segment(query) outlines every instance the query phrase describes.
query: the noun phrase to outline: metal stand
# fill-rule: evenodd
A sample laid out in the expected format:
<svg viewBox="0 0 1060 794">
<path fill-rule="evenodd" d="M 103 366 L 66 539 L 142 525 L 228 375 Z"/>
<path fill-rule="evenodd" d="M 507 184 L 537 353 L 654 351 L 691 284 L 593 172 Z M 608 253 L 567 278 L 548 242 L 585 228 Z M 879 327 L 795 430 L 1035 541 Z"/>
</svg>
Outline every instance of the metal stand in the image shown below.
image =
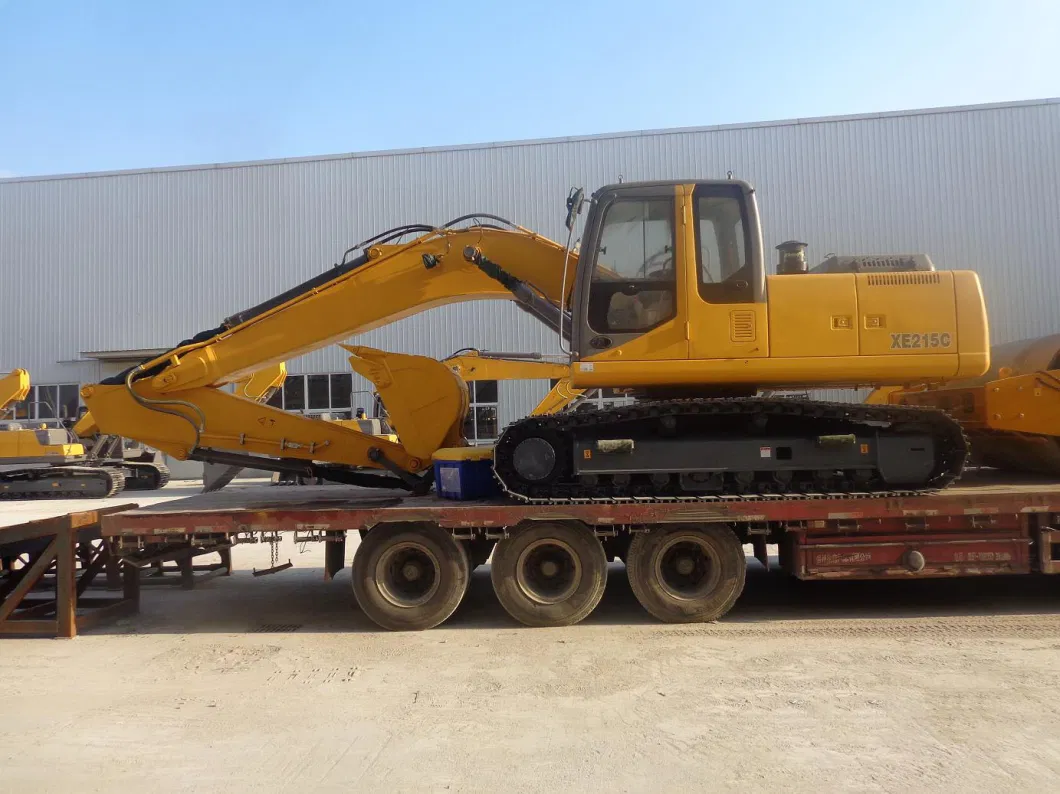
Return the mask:
<svg viewBox="0 0 1060 794">
<path fill-rule="evenodd" d="M 106 571 L 108 582 L 114 582 L 119 575 L 119 565 L 100 533 L 100 516 L 135 508 L 134 503 L 76 513 L 0 528 L 0 635 L 45 635 L 69 638 L 102 620 L 136 613 L 139 608 L 139 584 L 135 569 L 127 567 L 120 573 L 124 590 L 120 597 L 86 596 L 86 592 L 100 573 Z"/>
</svg>

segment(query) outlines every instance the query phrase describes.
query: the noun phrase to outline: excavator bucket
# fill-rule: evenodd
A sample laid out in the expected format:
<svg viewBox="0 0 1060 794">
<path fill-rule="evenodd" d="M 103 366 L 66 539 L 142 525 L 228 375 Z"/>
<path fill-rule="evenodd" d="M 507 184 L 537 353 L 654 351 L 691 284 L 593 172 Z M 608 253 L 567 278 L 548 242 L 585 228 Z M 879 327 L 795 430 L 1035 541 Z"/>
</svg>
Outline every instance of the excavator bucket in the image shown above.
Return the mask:
<svg viewBox="0 0 1060 794">
<path fill-rule="evenodd" d="M 399 435 L 402 445 L 410 454 L 429 460 L 431 455 L 440 448 L 465 445 L 461 428 L 469 407 L 468 388 L 462 379 L 444 363 L 427 357 L 388 352 L 368 347 L 342 345 L 351 355 L 349 362 L 354 370 L 372 382 L 386 407 L 394 431 Z"/>
</svg>

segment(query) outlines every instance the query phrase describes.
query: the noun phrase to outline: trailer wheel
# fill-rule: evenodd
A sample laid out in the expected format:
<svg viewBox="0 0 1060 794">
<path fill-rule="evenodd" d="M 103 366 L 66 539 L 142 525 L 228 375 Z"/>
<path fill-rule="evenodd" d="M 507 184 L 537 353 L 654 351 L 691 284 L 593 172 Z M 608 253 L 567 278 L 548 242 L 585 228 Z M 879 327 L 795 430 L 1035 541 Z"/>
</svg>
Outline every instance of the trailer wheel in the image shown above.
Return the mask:
<svg viewBox="0 0 1060 794">
<path fill-rule="evenodd" d="M 436 525 L 425 523 L 379 525 L 367 534 L 358 548 L 351 567 L 353 589 L 356 600 L 366 615 L 381 627 L 392 630 L 422 630 L 436 626 L 448 618 L 459 605 L 466 591 L 470 573 L 467 555 L 462 545 L 447 532 Z"/>
<path fill-rule="evenodd" d="M 631 587 L 638 600 L 647 611 L 661 621 L 673 623 L 707 622 L 718 619 L 730 609 L 743 590 L 746 573 L 746 561 L 741 542 L 727 526 L 714 524 L 703 526 L 660 526 L 636 535 L 630 545 L 626 560 L 627 573 Z"/>
<path fill-rule="evenodd" d="M 514 530 L 508 538 L 498 541 L 493 553 L 491 576 L 495 592 L 501 604 L 512 617 L 528 626 L 540 627 L 573 625 L 588 616 L 598 604 L 606 586 L 607 562 L 603 546 L 588 528 L 579 524 L 536 522 Z"/>
</svg>

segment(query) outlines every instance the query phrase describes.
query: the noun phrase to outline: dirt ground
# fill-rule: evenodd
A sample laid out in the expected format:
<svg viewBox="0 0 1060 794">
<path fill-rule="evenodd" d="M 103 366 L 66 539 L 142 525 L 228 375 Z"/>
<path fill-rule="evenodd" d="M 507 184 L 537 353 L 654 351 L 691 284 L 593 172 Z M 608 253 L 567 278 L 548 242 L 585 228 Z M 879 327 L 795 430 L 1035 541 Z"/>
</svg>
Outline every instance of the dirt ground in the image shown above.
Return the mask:
<svg viewBox="0 0 1060 794">
<path fill-rule="evenodd" d="M 360 614 L 352 599 L 348 571 L 325 583 L 322 548 L 280 549 L 297 567 L 273 576 L 254 579 L 249 570 L 269 564 L 268 547 L 243 545 L 235 550 L 236 575 L 206 582 L 197 589 L 145 588 L 142 613 L 72 640 L 0 640 L 0 791 L 530 791 L 762 789 L 787 790 L 992 790 L 1053 786 L 1060 771 L 1060 583 L 1046 577 L 956 581 L 797 583 L 751 564 L 745 595 L 723 623 L 699 626 L 667 626 L 652 622 L 634 600 L 621 566 L 613 566 L 603 604 L 584 624 L 564 629 L 525 629 L 512 624 L 493 597 L 487 569 L 476 571 L 468 598 L 449 622 L 427 633 L 395 634 L 378 631 Z"/>
</svg>

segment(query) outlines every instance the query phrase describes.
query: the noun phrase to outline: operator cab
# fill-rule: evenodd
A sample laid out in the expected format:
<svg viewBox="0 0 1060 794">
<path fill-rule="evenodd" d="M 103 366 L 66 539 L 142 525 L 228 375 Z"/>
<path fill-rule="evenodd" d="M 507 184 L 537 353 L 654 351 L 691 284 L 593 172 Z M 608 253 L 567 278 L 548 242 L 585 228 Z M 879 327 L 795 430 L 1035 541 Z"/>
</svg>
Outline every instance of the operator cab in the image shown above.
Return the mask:
<svg viewBox="0 0 1060 794">
<path fill-rule="evenodd" d="M 765 280 L 758 216 L 752 187 L 743 181 L 724 181 L 627 183 L 607 186 L 595 192 L 587 215 L 574 298 L 573 349 L 580 357 L 592 356 L 697 313 L 703 307 L 690 305 L 687 296 L 698 296 L 698 303 L 729 305 L 764 302 Z"/>
</svg>

